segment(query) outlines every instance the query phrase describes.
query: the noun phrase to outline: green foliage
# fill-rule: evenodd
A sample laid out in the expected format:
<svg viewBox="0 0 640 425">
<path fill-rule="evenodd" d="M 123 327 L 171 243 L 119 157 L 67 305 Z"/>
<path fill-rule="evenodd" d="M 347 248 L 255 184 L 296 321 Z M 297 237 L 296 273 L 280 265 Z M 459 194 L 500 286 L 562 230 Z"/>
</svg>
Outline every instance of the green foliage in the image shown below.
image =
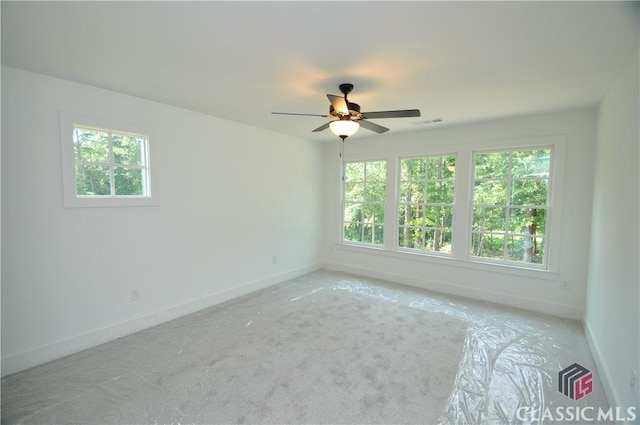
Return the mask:
<svg viewBox="0 0 640 425">
<path fill-rule="evenodd" d="M 473 231 L 471 254 L 476 256 L 515 261 L 524 261 L 534 263 L 541 263 L 544 256 L 544 241 L 548 192 L 548 179 L 551 153 L 549 149 L 541 149 L 480 154 L 476 155 L 475 169 Z"/>
<path fill-rule="evenodd" d="M 384 244 L 384 213 L 386 197 L 386 161 L 377 161 L 375 162 L 359 162 L 345 163 L 345 180 L 344 185 L 345 189 L 344 210 L 344 240 L 377 244 Z"/>
<path fill-rule="evenodd" d="M 475 155 L 471 255 L 499 260 L 541 263 L 544 258 L 551 149 L 532 149 L 484 153 Z M 398 219 L 398 246 L 413 249 L 446 252 L 451 251 L 454 208 L 456 156 L 436 156 L 401 159 L 400 164 Z M 386 162 L 376 161 L 345 163 L 344 240 L 378 244 L 383 244 L 384 211 L 386 199 Z"/>
<path fill-rule="evenodd" d="M 475 161 L 475 179 L 493 178 L 491 179 L 500 178 L 505 178 L 508 176 L 509 162 L 509 152 L 501 152 L 495 153 L 477 154 Z"/>
<path fill-rule="evenodd" d="M 109 143 L 109 137 L 108 132 L 81 128 L 75 128 L 74 133 L 75 158 L 78 162 L 107 164 L 110 162 Z"/>
<path fill-rule="evenodd" d="M 143 154 L 144 138 L 138 136 L 134 136 L 114 133 L 112 137 L 114 163 L 124 165 L 143 165 Z"/>
<path fill-rule="evenodd" d="M 542 263 L 544 250 L 544 237 L 539 236 L 533 237 L 525 235 L 510 235 L 503 233 L 473 233 L 472 240 L 471 254 L 475 256 L 494 259 L 514 261 L 524 261 L 532 263 Z M 533 255 L 527 253 L 527 245 L 532 245 L 535 249 Z"/>
<path fill-rule="evenodd" d="M 88 195 L 109 196 L 111 193 L 110 174 L 109 167 L 97 165 L 76 165 L 76 191 L 77 195 Z"/>
<path fill-rule="evenodd" d="M 399 233 L 398 246 L 416 249 L 450 252 L 451 248 L 455 169 L 455 156 L 402 159 L 400 165 L 401 171 L 399 217 Z"/>
<path fill-rule="evenodd" d="M 146 163 L 145 152 L 145 138 L 141 136 L 118 133 L 95 129 L 76 127 L 74 131 L 74 151 L 76 163 L 76 194 L 83 196 L 140 196 L 145 194 L 145 179 L 143 167 Z"/>
<path fill-rule="evenodd" d="M 508 191 L 508 180 L 476 180 L 474 186 L 474 205 L 506 205 L 508 197 L 507 191 Z"/>
<path fill-rule="evenodd" d="M 135 195 L 140 196 L 144 195 L 144 181 L 143 170 L 139 168 L 130 168 L 114 167 L 114 177 L 115 193 L 117 196 L 128 195 Z"/>
<path fill-rule="evenodd" d="M 515 151 L 511 152 L 512 160 L 512 176 L 517 178 L 548 177 L 550 168 L 550 159 L 551 153 L 549 149 L 541 149 L 537 150 L 531 150 Z"/>
</svg>

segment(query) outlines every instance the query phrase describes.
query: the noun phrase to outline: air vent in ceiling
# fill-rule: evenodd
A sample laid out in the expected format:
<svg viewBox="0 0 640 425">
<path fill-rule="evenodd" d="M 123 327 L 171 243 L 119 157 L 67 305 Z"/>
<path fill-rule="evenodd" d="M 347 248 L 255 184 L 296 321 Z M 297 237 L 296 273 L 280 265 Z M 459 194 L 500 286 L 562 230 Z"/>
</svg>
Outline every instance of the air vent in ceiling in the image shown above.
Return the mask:
<svg viewBox="0 0 640 425">
<path fill-rule="evenodd" d="M 432 118 L 434 119 L 430 119 L 419 121 L 413 122 L 410 124 L 417 125 L 424 125 L 438 123 L 443 121 L 443 119 L 441 118 Z"/>
</svg>

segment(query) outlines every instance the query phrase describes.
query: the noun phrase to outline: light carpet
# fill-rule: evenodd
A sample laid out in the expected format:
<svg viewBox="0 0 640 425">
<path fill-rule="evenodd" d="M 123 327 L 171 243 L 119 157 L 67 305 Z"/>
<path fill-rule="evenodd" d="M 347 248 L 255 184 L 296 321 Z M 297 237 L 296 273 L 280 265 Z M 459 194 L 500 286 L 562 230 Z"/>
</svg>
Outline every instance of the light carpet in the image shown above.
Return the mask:
<svg viewBox="0 0 640 425">
<path fill-rule="evenodd" d="M 554 375 L 569 360 L 593 366 L 577 322 L 537 315 L 349 275 L 324 271 L 313 273 L 56 361 L 7 377 L 2 382 L 2 424 L 134 424 L 312 423 L 355 424 L 516 423 L 515 408 L 569 402 L 555 389 Z M 606 406 L 602 396 L 590 400 Z"/>
</svg>

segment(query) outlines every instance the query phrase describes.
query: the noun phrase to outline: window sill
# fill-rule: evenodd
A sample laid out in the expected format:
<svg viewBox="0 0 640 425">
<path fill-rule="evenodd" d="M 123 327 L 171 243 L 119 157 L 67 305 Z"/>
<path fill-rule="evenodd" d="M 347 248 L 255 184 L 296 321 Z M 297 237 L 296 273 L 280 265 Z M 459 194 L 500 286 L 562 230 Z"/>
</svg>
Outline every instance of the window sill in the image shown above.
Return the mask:
<svg viewBox="0 0 640 425">
<path fill-rule="evenodd" d="M 412 252 L 396 250 L 393 251 L 380 247 L 360 245 L 345 243 L 337 243 L 334 245 L 337 250 L 388 257 L 402 260 L 415 261 L 469 269 L 479 271 L 514 275 L 515 276 L 524 277 L 554 281 L 558 281 L 560 277 L 559 273 L 547 270 L 527 268 L 506 264 L 485 263 L 480 261 L 472 260 L 464 260 L 458 259 L 446 254 L 429 254 L 417 252 Z"/>
<path fill-rule="evenodd" d="M 117 197 L 68 197 L 70 198 L 65 197 L 64 204 L 64 208 L 97 208 L 120 207 L 147 207 L 158 206 L 159 204 L 157 199 L 149 197 L 133 197 L 129 198 Z"/>
</svg>

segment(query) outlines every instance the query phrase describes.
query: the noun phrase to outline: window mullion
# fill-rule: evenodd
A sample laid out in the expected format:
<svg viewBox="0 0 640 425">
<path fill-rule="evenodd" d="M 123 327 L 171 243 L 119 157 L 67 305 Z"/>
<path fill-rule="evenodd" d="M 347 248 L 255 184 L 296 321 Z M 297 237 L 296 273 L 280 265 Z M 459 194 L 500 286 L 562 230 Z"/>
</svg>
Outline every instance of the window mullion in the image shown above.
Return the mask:
<svg viewBox="0 0 640 425">
<path fill-rule="evenodd" d="M 470 252 L 471 240 L 471 234 L 473 215 L 473 198 L 474 176 L 473 153 L 467 150 L 463 150 L 457 153 L 456 162 L 456 167 L 454 201 L 454 213 L 452 230 L 453 234 L 452 241 L 452 255 L 455 259 L 462 260 L 467 260 Z"/>
<path fill-rule="evenodd" d="M 115 171 L 114 161 L 113 144 L 113 136 L 112 138 L 113 133 L 109 130 L 108 135 L 109 158 L 110 163 L 109 168 L 110 166 L 110 180 L 111 196 L 114 197 L 116 193 L 115 190 L 115 175 L 114 177 Z"/>
<path fill-rule="evenodd" d="M 395 250 L 398 239 L 398 227 L 399 219 L 398 215 L 399 207 L 399 195 L 398 188 L 400 179 L 398 165 L 399 160 L 396 156 L 387 158 L 387 178 L 385 212 L 384 225 L 384 247 L 388 250 Z"/>
<path fill-rule="evenodd" d="M 511 238 L 510 225 L 512 210 L 511 211 L 512 204 L 513 172 L 513 152 L 510 150 L 508 160 L 508 170 L 506 180 L 506 188 L 505 213 L 506 213 L 503 246 L 503 257 L 506 262 L 509 258 L 508 245 L 509 238 Z"/>
</svg>

